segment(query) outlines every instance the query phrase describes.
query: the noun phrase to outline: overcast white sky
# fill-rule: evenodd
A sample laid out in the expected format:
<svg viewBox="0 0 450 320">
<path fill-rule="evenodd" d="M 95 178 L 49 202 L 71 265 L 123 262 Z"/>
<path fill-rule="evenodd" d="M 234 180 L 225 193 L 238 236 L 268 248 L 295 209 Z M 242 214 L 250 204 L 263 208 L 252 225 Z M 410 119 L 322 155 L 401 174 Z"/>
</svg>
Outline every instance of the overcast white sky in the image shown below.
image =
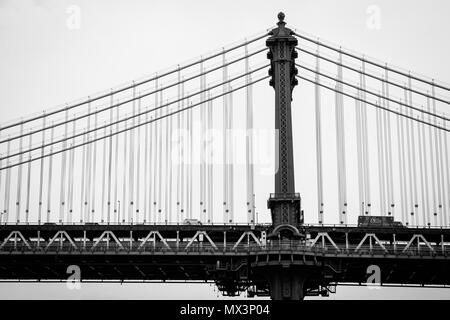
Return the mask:
<svg viewBox="0 0 450 320">
<path fill-rule="evenodd" d="M 450 45 L 448 40 L 450 3 L 444 0 L 427 1 L 365 1 L 357 0 L 335 1 L 331 0 L 307 1 L 223 1 L 211 0 L 187 1 L 101 0 L 91 1 L 41 0 L 0 0 L 0 123 L 64 103 L 144 76 L 260 32 L 274 25 L 279 10 L 285 11 L 287 23 L 316 36 L 379 59 L 450 83 Z M 216 298 L 211 287 L 200 285 L 83 285 L 81 290 L 70 291 L 62 284 L 0 284 L 0 298 L 206 298 Z M 376 290 L 342 287 L 333 298 L 450 298 L 450 290 L 386 289 Z M 373 13 L 369 8 L 379 10 L 379 28 L 373 28 L 370 18 Z M 80 26 L 74 30 L 71 18 L 79 8 Z"/>
</svg>

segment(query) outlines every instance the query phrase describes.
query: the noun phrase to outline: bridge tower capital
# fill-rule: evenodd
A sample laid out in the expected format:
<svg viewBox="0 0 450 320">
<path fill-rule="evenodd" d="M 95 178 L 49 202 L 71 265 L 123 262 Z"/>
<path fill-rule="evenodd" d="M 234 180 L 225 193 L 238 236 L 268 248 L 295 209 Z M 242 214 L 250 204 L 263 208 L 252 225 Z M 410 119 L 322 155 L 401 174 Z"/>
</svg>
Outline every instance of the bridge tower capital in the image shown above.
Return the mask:
<svg viewBox="0 0 450 320">
<path fill-rule="evenodd" d="M 278 15 L 278 20 L 277 27 L 270 31 L 270 36 L 266 41 L 266 45 L 270 50 L 267 55 L 271 62 L 269 73 L 271 77 L 270 84 L 275 89 L 275 128 L 278 134 L 276 142 L 276 167 L 278 169 L 275 175 L 275 193 L 271 194 L 268 203 L 268 207 L 271 211 L 273 226 L 276 233 L 271 236 L 296 237 L 300 235 L 297 228 L 303 223 L 303 219 L 300 207 L 300 195 L 295 192 L 293 154 L 292 125 L 291 111 L 292 91 L 297 84 L 295 62 L 297 55 L 295 48 L 298 43 L 297 39 L 293 36 L 294 32 L 286 26 L 284 13 L 280 12 Z"/>
</svg>

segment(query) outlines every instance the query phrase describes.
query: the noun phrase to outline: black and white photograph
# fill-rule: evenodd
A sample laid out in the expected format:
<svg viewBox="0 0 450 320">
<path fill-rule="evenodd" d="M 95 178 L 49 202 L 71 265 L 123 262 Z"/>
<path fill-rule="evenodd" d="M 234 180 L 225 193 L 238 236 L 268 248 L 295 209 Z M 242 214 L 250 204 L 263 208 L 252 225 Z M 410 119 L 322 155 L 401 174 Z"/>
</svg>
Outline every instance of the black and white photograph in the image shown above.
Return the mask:
<svg viewBox="0 0 450 320">
<path fill-rule="evenodd" d="M 0 300 L 41 301 L 131 301 L 171 310 L 166 319 L 202 319 L 273 318 L 285 299 L 319 308 L 342 301 L 450 300 L 450 25 L 448 1 L 328 0 L 231 1 L 215 0 L 0 0 Z"/>
</svg>

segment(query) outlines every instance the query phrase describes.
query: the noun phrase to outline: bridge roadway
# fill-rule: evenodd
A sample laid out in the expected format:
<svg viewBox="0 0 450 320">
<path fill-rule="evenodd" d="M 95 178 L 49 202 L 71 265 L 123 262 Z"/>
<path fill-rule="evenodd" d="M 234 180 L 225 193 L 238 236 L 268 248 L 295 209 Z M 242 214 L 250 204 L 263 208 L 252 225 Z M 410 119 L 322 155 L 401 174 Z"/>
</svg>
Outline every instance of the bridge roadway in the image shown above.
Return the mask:
<svg viewBox="0 0 450 320">
<path fill-rule="evenodd" d="M 380 267 L 381 284 L 424 285 L 445 286 L 450 284 L 450 229 L 425 228 L 360 228 L 355 226 L 305 225 L 301 228 L 306 239 L 295 240 L 267 239 L 271 225 L 158 225 L 154 224 L 116 225 L 95 224 L 73 225 L 47 224 L 41 225 L 0 225 L 0 281 L 64 281 L 68 278 L 67 267 L 74 264 L 80 267 L 82 281 L 181 281 L 189 282 L 202 281 L 215 282 L 225 295 L 234 295 L 243 290 L 250 289 L 251 294 L 268 295 L 269 291 L 268 277 L 274 269 L 285 268 L 299 274 L 307 275 L 305 293 L 311 295 L 321 293 L 325 295 L 331 284 L 342 283 L 366 284 L 368 276 L 368 266 L 373 265 Z"/>
</svg>

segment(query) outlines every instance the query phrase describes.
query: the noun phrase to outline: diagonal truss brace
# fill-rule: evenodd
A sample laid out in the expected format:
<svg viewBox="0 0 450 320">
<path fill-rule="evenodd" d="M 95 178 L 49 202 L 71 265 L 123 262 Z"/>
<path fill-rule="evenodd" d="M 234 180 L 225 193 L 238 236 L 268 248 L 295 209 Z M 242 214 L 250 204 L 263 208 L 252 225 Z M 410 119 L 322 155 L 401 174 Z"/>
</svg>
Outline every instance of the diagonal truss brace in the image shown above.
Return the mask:
<svg viewBox="0 0 450 320">
<path fill-rule="evenodd" d="M 414 242 L 414 240 L 417 240 L 417 246 L 419 252 L 420 250 L 420 241 L 421 239 L 426 246 L 433 252 L 435 251 L 429 242 L 425 239 L 423 235 L 419 234 L 415 234 L 408 243 L 403 250 L 402 253 L 409 249 Z"/>
<path fill-rule="evenodd" d="M 205 231 L 197 231 L 193 238 L 192 238 L 186 246 L 185 249 L 189 248 L 195 240 L 199 237 L 200 237 L 200 241 L 202 242 L 202 237 L 201 239 L 200 235 L 206 236 L 205 237 L 216 250 L 218 249 L 214 242 L 211 239 L 207 234 Z"/>
<path fill-rule="evenodd" d="M 156 243 L 156 235 L 162 243 L 170 250 L 172 249 L 170 247 L 164 238 L 161 235 L 159 231 L 151 231 L 142 241 L 138 248 L 138 250 L 142 248 L 146 243 L 150 241 L 152 242 L 154 247 L 155 247 Z"/>
<path fill-rule="evenodd" d="M 313 241 L 310 246 L 313 247 L 314 247 L 319 239 L 323 240 L 322 241 L 322 248 L 325 248 L 325 240 L 328 239 L 328 240 L 333 246 L 337 251 L 341 251 L 334 241 L 331 238 L 328 234 L 327 232 L 319 232 L 316 237 Z"/>
<path fill-rule="evenodd" d="M 56 241 L 58 237 L 61 241 L 61 243 L 65 236 L 70 243 L 75 249 L 79 249 L 78 248 L 74 242 L 71 238 L 67 233 L 66 231 L 58 231 L 55 235 L 49 242 L 45 248 L 46 251 L 50 246 L 52 243 Z"/>
<path fill-rule="evenodd" d="M 100 242 L 106 236 L 111 236 L 114 240 L 119 246 L 121 249 L 125 249 L 124 248 L 122 244 L 114 234 L 113 232 L 109 231 L 104 231 L 101 235 L 96 241 L 91 248 L 92 251 Z"/>
<path fill-rule="evenodd" d="M 387 253 L 388 251 L 385 247 L 381 242 L 377 236 L 373 233 L 367 233 L 360 242 L 354 251 L 355 252 L 359 251 L 366 240 L 369 239 L 370 251 L 372 251 L 373 246 L 373 242 L 371 241 L 375 241 L 375 243 L 379 245 L 383 250 L 383 251 Z"/>
<path fill-rule="evenodd" d="M 252 237 L 257 244 L 258 245 L 261 247 L 262 247 L 261 243 L 259 240 L 252 231 L 247 231 L 245 232 L 244 232 L 235 244 L 232 249 L 235 250 L 237 246 L 241 243 L 245 236 L 247 236 L 247 243 L 251 242 L 250 241 L 250 237 Z"/>
<path fill-rule="evenodd" d="M 27 247 L 31 250 L 31 247 L 28 242 L 24 237 L 20 231 L 12 231 L 0 246 L 0 249 L 4 247 L 9 240 L 13 237 L 14 237 L 14 243 L 16 249 L 17 243 L 17 237 L 19 237 Z"/>
</svg>

